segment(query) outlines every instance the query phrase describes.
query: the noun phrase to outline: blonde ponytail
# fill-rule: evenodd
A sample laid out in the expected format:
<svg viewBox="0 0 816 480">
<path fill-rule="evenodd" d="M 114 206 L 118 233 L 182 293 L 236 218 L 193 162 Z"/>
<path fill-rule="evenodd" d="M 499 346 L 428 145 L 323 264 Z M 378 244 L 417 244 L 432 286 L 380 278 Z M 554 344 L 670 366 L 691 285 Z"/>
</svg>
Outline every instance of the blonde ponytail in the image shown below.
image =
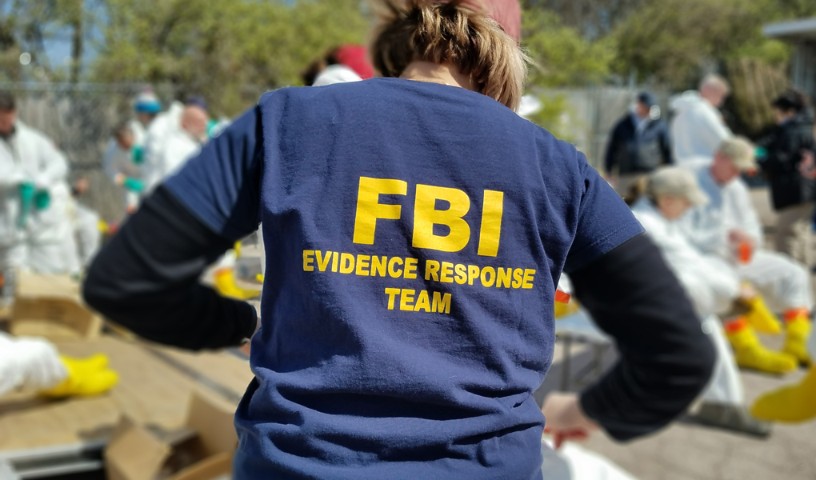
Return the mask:
<svg viewBox="0 0 816 480">
<path fill-rule="evenodd" d="M 430 0 L 381 0 L 375 2 L 378 12 L 379 23 L 375 29 L 371 49 L 374 67 L 385 77 L 399 77 L 411 61 L 425 61 L 440 64 L 450 64 L 458 68 L 461 73 L 469 76 L 477 91 L 494 99 L 514 110 L 518 107 L 522 95 L 527 73 L 527 58 L 514 39 L 504 32 L 494 20 L 457 0 L 442 3 Z"/>
</svg>

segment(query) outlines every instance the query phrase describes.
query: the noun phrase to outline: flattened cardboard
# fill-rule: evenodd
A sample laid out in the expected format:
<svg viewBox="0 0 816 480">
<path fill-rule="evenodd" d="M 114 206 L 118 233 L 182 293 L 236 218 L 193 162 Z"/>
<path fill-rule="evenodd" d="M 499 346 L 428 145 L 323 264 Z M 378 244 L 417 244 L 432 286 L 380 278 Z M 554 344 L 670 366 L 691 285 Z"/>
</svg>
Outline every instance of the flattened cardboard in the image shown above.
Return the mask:
<svg viewBox="0 0 816 480">
<path fill-rule="evenodd" d="M 192 438 L 172 439 L 166 435 L 158 434 L 128 419 L 121 422 L 105 453 L 106 472 L 110 480 L 140 480 L 147 479 L 188 480 L 209 480 L 230 474 L 232 458 L 237 442 L 233 424 L 233 407 L 203 392 L 194 392 L 190 400 L 186 426 L 193 434 Z"/>
<path fill-rule="evenodd" d="M 123 417 L 105 451 L 105 461 L 107 475 L 110 480 L 131 479 L 152 479 L 171 452 L 171 447 L 158 439 L 145 429 L 139 426 L 127 417 Z"/>
</svg>

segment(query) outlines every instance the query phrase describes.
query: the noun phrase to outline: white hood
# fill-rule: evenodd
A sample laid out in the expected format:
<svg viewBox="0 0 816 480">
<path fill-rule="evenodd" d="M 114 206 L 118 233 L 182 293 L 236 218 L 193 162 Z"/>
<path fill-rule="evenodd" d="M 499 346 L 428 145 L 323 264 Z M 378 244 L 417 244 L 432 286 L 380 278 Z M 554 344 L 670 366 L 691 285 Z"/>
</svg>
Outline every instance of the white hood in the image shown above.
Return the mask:
<svg viewBox="0 0 816 480">
<path fill-rule="evenodd" d="M 693 108 L 699 105 L 701 101 L 704 101 L 697 91 L 689 90 L 671 99 L 670 104 L 670 109 L 676 114 Z"/>
</svg>

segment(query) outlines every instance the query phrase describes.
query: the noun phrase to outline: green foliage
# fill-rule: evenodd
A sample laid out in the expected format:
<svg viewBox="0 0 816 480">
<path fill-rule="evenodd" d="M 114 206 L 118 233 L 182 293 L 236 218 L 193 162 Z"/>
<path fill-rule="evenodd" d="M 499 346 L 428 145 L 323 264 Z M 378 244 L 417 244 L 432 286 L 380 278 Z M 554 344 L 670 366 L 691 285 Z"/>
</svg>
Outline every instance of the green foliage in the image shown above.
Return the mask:
<svg viewBox="0 0 816 480">
<path fill-rule="evenodd" d="M 609 66 L 614 54 L 608 41 L 591 42 L 583 38 L 576 29 L 563 25 L 559 17 L 555 13 L 540 9 L 532 9 L 524 11 L 523 24 L 523 44 L 534 63 L 530 76 L 530 84 L 537 86 L 555 87 L 571 85 L 586 85 L 600 82 L 609 73 Z"/>
<path fill-rule="evenodd" d="M 527 118 L 534 123 L 546 129 L 551 133 L 560 139 L 568 141 L 573 141 L 577 140 L 573 136 L 576 130 L 575 125 L 571 125 L 568 120 L 571 116 L 570 104 L 566 96 L 562 94 L 554 93 L 556 94 L 543 94 L 537 96 L 542 104 L 542 109 Z"/>
<path fill-rule="evenodd" d="M 109 21 L 99 55 L 92 70 L 92 80 L 104 82 L 139 81 L 154 83 L 172 83 L 178 92 L 193 92 L 205 95 L 218 113 L 234 115 L 256 99 L 263 90 L 286 85 L 299 84 L 299 73 L 310 62 L 338 44 L 363 41 L 368 23 L 361 13 L 357 0 L 318 0 L 290 2 L 280 1 L 261 2 L 248 0 L 213 2 L 209 0 L 108 0 Z"/>
<path fill-rule="evenodd" d="M 784 67 L 790 56 L 790 49 L 784 43 L 764 37 L 761 30 L 763 25 L 775 21 L 793 19 L 816 13 L 816 3 L 796 0 L 786 1 L 756 0 L 652 0 L 631 15 L 616 28 L 612 35 L 615 45 L 616 57 L 613 69 L 624 76 L 633 72 L 640 81 L 650 80 L 659 82 L 674 88 L 683 88 L 694 84 L 705 67 L 743 58 L 755 59 L 777 67 Z"/>
</svg>

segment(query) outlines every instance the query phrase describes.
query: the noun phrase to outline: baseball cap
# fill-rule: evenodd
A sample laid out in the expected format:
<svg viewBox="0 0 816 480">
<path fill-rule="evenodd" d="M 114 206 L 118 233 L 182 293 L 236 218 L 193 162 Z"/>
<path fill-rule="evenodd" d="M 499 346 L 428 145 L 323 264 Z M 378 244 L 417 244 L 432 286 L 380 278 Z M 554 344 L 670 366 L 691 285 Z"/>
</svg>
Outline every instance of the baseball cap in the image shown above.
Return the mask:
<svg viewBox="0 0 816 480">
<path fill-rule="evenodd" d="M 365 46 L 349 44 L 340 46 L 332 53 L 337 62 L 346 66 L 352 70 L 362 79 L 368 79 L 374 77 L 374 70 L 368 59 L 368 53 Z"/>
<path fill-rule="evenodd" d="M 136 98 L 134 104 L 134 110 L 139 113 L 155 114 L 161 112 L 161 104 L 159 100 L 152 91 L 146 91 L 139 94 Z"/>
<path fill-rule="evenodd" d="M 485 13 L 496 21 L 506 33 L 518 42 L 521 40 L 521 8 L 518 0 L 463 0 L 461 4 Z"/>
<path fill-rule="evenodd" d="M 746 171 L 755 170 L 757 166 L 755 156 L 756 150 L 752 143 L 743 137 L 737 136 L 723 140 L 718 147 L 717 152 L 722 154 L 730 159 L 739 170 Z"/>
<path fill-rule="evenodd" d="M 637 101 L 642 103 L 649 107 L 653 106 L 657 103 L 654 95 L 646 91 L 642 91 L 637 96 Z"/>
<path fill-rule="evenodd" d="M 648 177 L 646 190 L 649 195 L 654 198 L 662 196 L 673 196 L 687 199 L 692 205 L 697 206 L 707 203 L 708 199 L 706 195 L 701 190 L 693 174 L 687 169 L 680 167 L 664 167 L 656 170 Z"/>
</svg>

